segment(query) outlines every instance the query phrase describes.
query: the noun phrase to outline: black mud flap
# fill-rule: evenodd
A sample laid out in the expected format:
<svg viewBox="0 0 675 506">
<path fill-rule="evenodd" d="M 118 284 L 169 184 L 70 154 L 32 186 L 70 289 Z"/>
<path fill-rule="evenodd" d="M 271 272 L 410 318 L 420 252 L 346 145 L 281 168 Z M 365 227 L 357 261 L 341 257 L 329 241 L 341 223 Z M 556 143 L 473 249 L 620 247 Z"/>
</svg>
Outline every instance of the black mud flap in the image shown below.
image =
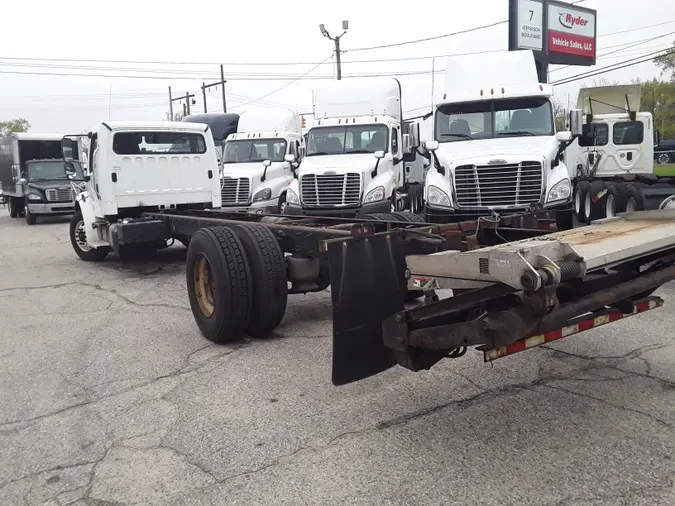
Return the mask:
<svg viewBox="0 0 675 506">
<path fill-rule="evenodd" d="M 394 231 L 386 234 L 327 241 L 330 272 L 333 315 L 333 350 L 332 381 L 334 385 L 342 385 L 364 379 L 389 369 L 397 363 L 394 352 L 383 345 L 382 322 L 390 316 L 403 310 L 407 283 L 405 279 L 405 247 L 400 234 Z"/>
</svg>

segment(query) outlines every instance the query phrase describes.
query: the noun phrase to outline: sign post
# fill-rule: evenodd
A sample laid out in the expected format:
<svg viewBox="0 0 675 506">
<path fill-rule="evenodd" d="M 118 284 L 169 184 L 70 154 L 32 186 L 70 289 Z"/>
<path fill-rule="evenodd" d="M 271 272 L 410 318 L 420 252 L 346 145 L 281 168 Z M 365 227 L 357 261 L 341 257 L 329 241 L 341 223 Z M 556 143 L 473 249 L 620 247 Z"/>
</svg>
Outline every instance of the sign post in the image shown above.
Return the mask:
<svg viewBox="0 0 675 506">
<path fill-rule="evenodd" d="M 597 13 L 595 10 L 576 6 L 556 0 L 509 0 L 509 50 L 533 50 L 540 82 L 548 82 L 548 64 L 561 64 L 587 66 L 596 65 Z"/>
</svg>

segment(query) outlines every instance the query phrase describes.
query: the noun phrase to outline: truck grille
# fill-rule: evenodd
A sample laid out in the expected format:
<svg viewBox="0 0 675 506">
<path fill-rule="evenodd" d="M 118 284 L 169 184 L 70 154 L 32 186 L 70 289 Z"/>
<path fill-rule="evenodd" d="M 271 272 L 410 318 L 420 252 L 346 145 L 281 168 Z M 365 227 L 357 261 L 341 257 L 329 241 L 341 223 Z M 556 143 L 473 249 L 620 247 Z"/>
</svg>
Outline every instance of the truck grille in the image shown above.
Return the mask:
<svg viewBox="0 0 675 506">
<path fill-rule="evenodd" d="M 458 207 L 488 207 L 526 205 L 540 200 L 542 189 L 542 163 L 534 161 L 525 161 L 518 164 L 492 165 L 475 166 L 471 165 L 464 165 L 456 167 L 454 179 L 457 202 Z"/>
<path fill-rule="evenodd" d="M 224 177 L 221 183 L 221 203 L 223 206 L 237 204 L 247 204 L 250 199 L 250 180 L 247 178 L 234 178 Z"/>
<path fill-rule="evenodd" d="M 357 172 L 337 175 L 317 175 L 315 174 L 303 175 L 301 181 L 301 192 L 303 205 L 320 207 L 325 206 L 335 206 L 358 205 L 360 200 L 361 186 L 361 175 Z"/>
<path fill-rule="evenodd" d="M 50 202 L 73 202 L 75 199 L 75 194 L 72 188 L 63 188 L 61 189 L 49 189 L 45 191 L 46 200 Z"/>
</svg>

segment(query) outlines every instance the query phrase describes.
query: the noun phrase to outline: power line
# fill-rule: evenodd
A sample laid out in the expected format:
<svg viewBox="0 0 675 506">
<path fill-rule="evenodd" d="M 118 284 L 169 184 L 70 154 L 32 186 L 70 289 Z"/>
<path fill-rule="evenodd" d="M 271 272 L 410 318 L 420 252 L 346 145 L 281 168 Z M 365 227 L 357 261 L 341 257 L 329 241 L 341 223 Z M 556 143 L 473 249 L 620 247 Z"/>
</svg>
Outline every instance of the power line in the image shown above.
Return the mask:
<svg viewBox="0 0 675 506">
<path fill-rule="evenodd" d="M 568 77 L 552 83 L 550 84 L 557 85 L 566 84 L 587 78 L 592 77 L 613 71 L 636 65 L 642 63 L 648 62 L 659 57 L 675 54 L 675 49 L 665 53 L 661 50 L 634 58 L 629 59 L 622 62 L 583 73 Z"/>
</svg>

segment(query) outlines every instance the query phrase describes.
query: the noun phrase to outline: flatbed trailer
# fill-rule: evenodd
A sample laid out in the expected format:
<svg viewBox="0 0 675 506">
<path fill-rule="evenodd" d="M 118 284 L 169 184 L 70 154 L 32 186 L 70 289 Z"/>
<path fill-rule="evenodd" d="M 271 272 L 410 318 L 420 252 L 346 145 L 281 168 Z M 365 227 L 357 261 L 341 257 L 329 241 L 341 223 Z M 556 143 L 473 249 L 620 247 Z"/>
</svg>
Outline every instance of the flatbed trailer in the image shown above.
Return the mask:
<svg viewBox="0 0 675 506">
<path fill-rule="evenodd" d="M 420 241 L 433 241 L 433 232 L 424 237 L 416 230 L 397 229 L 374 235 L 327 241 L 333 306 L 333 383 L 340 385 L 367 378 L 398 364 L 413 371 L 428 369 L 444 358 L 460 358 L 472 346 L 483 352 L 487 362 L 661 306 L 664 301 L 651 295 L 657 288 L 675 278 L 675 209 L 632 213 L 606 219 L 585 227 L 481 248 L 449 247 L 441 240 L 435 253 L 409 254 Z M 395 293 L 402 283 L 414 288 L 452 288 L 455 296 L 439 300 L 428 298 L 425 304 L 407 308 Z"/>
</svg>

